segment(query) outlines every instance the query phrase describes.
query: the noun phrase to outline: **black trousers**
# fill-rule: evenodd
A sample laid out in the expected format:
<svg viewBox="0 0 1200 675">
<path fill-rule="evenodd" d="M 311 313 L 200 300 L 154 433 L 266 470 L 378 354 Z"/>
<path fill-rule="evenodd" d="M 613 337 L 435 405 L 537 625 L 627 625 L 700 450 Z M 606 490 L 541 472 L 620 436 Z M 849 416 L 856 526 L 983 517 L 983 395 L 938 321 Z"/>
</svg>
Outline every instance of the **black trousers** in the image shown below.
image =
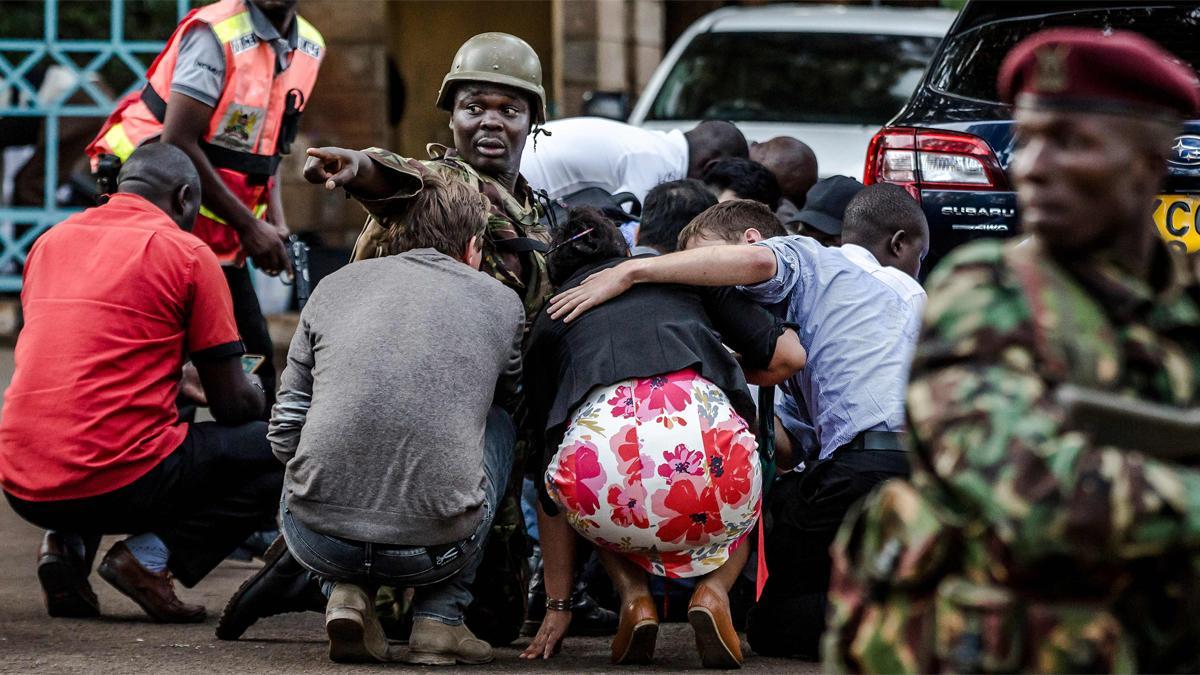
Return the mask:
<svg viewBox="0 0 1200 675">
<path fill-rule="evenodd" d="M 153 469 L 129 485 L 105 494 L 87 498 L 46 502 L 30 502 L 5 494 L 14 511 L 22 518 L 42 528 L 80 534 L 92 549 L 86 552 L 90 560 L 101 535 L 151 532 L 160 537 L 170 550 L 168 569 L 188 588 L 196 584 L 277 511 L 282 488 L 283 466 L 274 456 L 266 439 L 266 423 L 256 422 L 229 428 L 209 421 L 191 425 L 184 442 Z"/>
<path fill-rule="evenodd" d="M 265 360 L 256 372 L 261 378 L 266 396 L 266 416 L 275 402 L 277 375 L 273 359 L 274 351 L 267 324 L 253 286 L 248 266 L 236 267 L 222 266 L 231 294 L 236 324 L 248 354 L 265 355 Z"/>
<path fill-rule="evenodd" d="M 839 450 L 832 458 L 817 463 L 802 473 L 788 475 L 777 482 L 770 493 L 768 509 L 772 520 L 765 541 L 770 574 L 761 598 L 748 616 L 747 637 L 753 650 L 761 655 L 792 656 L 813 660 L 819 659 L 819 641 L 824 630 L 831 569 L 830 546 L 848 510 L 881 482 L 894 477 L 907 475 L 909 470 L 906 453 L 898 451 L 858 450 L 854 451 Z"/>
</svg>

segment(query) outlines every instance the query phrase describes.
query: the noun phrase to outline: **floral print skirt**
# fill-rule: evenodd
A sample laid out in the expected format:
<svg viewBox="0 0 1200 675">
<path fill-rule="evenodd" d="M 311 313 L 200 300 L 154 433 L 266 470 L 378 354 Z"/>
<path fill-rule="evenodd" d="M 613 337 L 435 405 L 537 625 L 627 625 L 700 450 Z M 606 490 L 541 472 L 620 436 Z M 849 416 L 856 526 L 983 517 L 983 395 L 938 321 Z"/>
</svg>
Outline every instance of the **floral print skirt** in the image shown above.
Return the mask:
<svg viewBox="0 0 1200 675">
<path fill-rule="evenodd" d="M 621 553 L 652 574 L 669 577 L 695 577 L 719 568 L 753 528 L 760 512 L 761 472 L 755 437 L 720 389 L 689 369 L 666 375 L 633 379 L 594 389 L 578 407 L 545 477 L 549 494 L 565 513 L 573 528 L 596 544 Z"/>
</svg>

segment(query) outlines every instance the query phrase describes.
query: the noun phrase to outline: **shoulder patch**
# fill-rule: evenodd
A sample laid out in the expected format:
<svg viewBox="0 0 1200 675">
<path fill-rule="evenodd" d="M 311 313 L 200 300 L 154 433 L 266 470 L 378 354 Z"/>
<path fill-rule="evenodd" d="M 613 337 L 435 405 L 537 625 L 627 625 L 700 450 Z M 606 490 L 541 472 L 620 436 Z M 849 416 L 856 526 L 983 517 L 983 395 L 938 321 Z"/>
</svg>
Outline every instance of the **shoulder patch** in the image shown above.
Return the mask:
<svg viewBox="0 0 1200 675">
<path fill-rule="evenodd" d="M 304 53 L 314 58 L 318 59 L 322 58 L 325 43 L 321 34 L 313 25 L 301 16 L 297 15 L 296 19 L 298 28 L 298 48 Z"/>
<path fill-rule="evenodd" d="M 248 12 L 242 12 L 214 24 L 212 28 L 216 36 L 221 43 L 229 45 L 234 54 L 238 54 L 257 45 L 257 39 L 253 32 L 253 26 Z"/>
</svg>

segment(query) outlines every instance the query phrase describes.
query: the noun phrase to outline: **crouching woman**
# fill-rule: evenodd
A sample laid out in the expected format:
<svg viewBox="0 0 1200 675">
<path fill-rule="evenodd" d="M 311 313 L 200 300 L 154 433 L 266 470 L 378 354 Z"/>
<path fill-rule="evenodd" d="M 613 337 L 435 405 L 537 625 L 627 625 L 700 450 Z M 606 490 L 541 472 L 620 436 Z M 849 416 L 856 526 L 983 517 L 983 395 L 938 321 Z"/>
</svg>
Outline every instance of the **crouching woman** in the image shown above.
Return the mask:
<svg viewBox="0 0 1200 675">
<path fill-rule="evenodd" d="M 555 653 L 571 619 L 568 598 L 572 585 L 575 531 L 597 545 L 601 559 L 621 596 L 620 625 L 611 650 L 616 665 L 651 662 L 659 624 L 645 575 L 698 578 L 688 614 L 705 667 L 739 667 L 743 655 L 729 612 L 728 592 L 750 553 L 744 542 L 759 517 L 762 476 L 751 425 L 756 411 L 746 382 L 774 385 L 803 367 L 806 355 L 794 330 L 731 288 L 697 288 L 674 285 L 641 285 L 567 323 L 540 314 L 533 327 L 526 359 L 524 380 L 532 426 L 542 437 L 544 487 L 538 508 L 548 601 L 546 618 L 523 658 L 547 658 Z M 619 263 L 628 255 L 618 229 L 593 209 L 574 209 L 547 256 L 552 282 L 563 291 L 581 283 L 592 273 Z M 740 365 L 722 341 L 740 354 Z"/>
</svg>

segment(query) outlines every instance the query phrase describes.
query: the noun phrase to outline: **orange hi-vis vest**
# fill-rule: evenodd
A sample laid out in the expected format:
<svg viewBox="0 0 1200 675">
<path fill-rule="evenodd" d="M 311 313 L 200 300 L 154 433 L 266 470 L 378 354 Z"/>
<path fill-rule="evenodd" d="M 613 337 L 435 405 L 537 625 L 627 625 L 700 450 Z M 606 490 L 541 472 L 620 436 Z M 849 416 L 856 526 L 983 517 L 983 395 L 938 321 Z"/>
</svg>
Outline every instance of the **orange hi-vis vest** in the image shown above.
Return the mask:
<svg viewBox="0 0 1200 675">
<path fill-rule="evenodd" d="M 229 190 L 260 219 L 264 215 L 281 154 L 289 153 L 299 119 L 315 83 L 326 46 L 320 33 L 305 19 L 297 15 L 298 44 L 286 69 L 276 73 L 277 54 L 271 46 L 257 38 L 245 0 L 223 0 L 192 11 L 180 22 L 164 49 L 148 69 L 146 87 L 123 98 L 87 149 L 94 171 L 102 154 L 112 154 L 125 161 L 140 144 L 157 139 L 161 135 L 173 76 L 183 35 L 198 22 L 210 27 L 225 51 L 225 82 L 201 147 Z M 245 257 L 236 231 L 203 205 L 192 232 L 209 245 L 223 263 L 243 264 Z"/>
</svg>

